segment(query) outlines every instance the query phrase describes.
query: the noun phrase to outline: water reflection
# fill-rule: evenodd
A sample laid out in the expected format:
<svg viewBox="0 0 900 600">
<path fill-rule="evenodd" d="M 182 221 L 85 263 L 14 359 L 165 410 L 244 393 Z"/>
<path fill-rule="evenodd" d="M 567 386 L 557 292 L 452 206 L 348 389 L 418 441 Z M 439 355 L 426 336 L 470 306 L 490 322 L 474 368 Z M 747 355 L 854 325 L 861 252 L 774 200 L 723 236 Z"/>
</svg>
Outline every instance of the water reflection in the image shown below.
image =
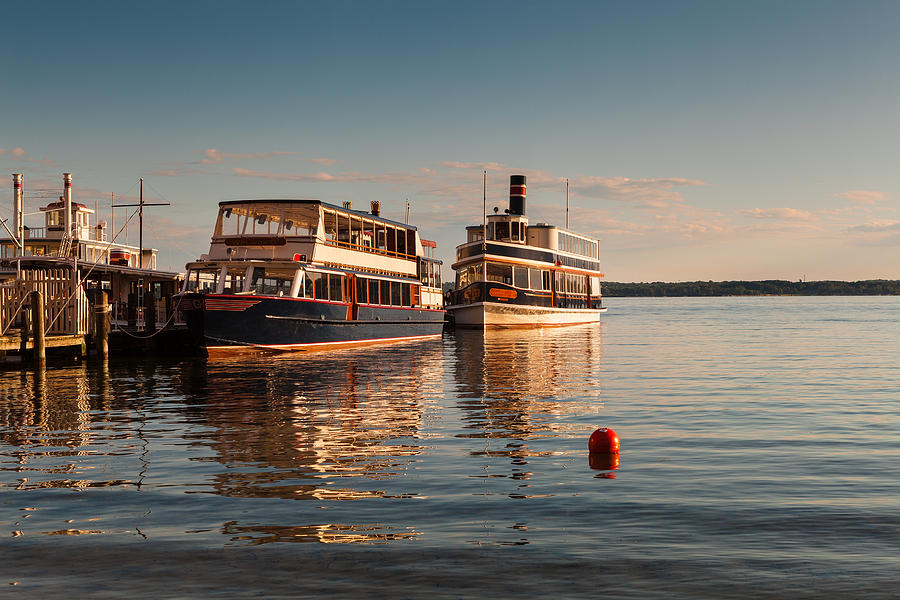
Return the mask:
<svg viewBox="0 0 900 600">
<path fill-rule="evenodd" d="M 514 466 L 527 465 L 530 457 L 553 455 L 552 451 L 529 450 L 527 440 L 557 436 L 564 433 L 561 416 L 571 413 L 596 411 L 601 403 L 599 381 L 602 352 L 600 324 L 537 330 L 455 331 L 455 373 L 460 407 L 465 413 L 462 433 L 456 437 L 513 439 L 504 446 L 471 452 L 473 456 L 508 457 Z M 510 476 L 514 478 L 527 478 L 531 473 L 516 468 Z"/>
<path fill-rule="evenodd" d="M 438 393 L 443 359 L 439 342 L 392 346 L 384 360 L 373 357 L 371 351 L 350 351 L 326 354 L 273 356 L 212 363 L 205 367 L 187 366 L 182 378 L 185 400 L 206 428 L 194 443 L 208 445 L 214 455 L 194 460 L 218 462 L 228 468 L 213 476 L 213 492 L 225 496 L 331 500 L 355 500 L 374 497 L 407 497 L 416 494 L 390 493 L 378 485 L 357 483 L 352 487 L 341 482 L 362 480 L 372 482 L 401 475 L 424 449 L 419 442 L 425 398 Z"/>
</svg>

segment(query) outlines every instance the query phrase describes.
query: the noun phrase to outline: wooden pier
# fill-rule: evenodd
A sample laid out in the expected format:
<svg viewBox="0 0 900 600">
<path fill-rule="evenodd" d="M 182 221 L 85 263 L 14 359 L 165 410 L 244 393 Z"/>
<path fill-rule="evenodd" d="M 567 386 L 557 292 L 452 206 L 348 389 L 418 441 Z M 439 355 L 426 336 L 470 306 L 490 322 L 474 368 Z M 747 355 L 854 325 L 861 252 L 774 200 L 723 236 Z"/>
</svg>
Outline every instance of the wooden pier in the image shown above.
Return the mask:
<svg viewBox="0 0 900 600">
<path fill-rule="evenodd" d="M 39 368 L 46 365 L 48 348 L 53 354 L 82 360 L 93 350 L 99 359 L 106 360 L 110 353 L 122 350 L 134 356 L 157 350 L 173 353 L 189 351 L 189 337 L 186 329 L 177 317 L 176 308 L 169 297 L 158 300 L 149 289 L 143 296 L 143 306 L 118 307 L 115 315 L 106 290 L 99 286 L 86 290 L 77 267 L 23 268 L 15 281 L 0 285 L 0 363 L 8 365 L 7 356 L 19 356 L 18 365 L 32 364 Z M 114 315 L 124 319 L 110 321 Z"/>
</svg>

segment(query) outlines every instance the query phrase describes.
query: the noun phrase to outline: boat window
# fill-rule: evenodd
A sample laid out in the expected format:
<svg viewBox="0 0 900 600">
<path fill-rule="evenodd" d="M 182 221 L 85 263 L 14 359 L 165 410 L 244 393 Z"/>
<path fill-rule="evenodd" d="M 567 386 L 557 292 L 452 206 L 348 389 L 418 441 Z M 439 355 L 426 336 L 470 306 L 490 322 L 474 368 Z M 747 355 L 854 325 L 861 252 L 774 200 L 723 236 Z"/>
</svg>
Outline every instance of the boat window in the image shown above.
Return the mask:
<svg viewBox="0 0 900 600">
<path fill-rule="evenodd" d="M 376 237 L 377 249 L 382 250 L 386 250 L 387 246 L 386 245 L 386 226 L 384 223 L 376 222 L 377 232 Z"/>
<path fill-rule="evenodd" d="M 215 292 L 219 273 L 219 268 L 210 268 L 208 269 L 190 269 L 186 278 L 184 291 L 209 292 Z"/>
<path fill-rule="evenodd" d="M 333 211 L 325 210 L 324 214 L 325 240 L 333 240 L 337 239 L 337 214 Z"/>
<path fill-rule="evenodd" d="M 284 228 L 285 235 L 308 236 L 315 236 L 318 228 L 319 216 L 318 206 L 314 205 L 286 205 L 283 210 Z"/>
<path fill-rule="evenodd" d="M 590 293 L 595 296 L 600 295 L 601 291 L 600 278 L 593 276 L 590 279 Z"/>
<path fill-rule="evenodd" d="M 314 273 L 307 272 L 304 277 L 303 284 L 303 296 L 307 298 L 314 298 L 314 282 L 313 277 Z"/>
<path fill-rule="evenodd" d="M 370 304 L 379 304 L 379 282 L 373 278 L 368 281 L 368 300 Z"/>
<path fill-rule="evenodd" d="M 542 270 L 541 272 L 543 285 L 542 290 L 551 290 L 550 279 L 550 272 L 547 270 Z"/>
<path fill-rule="evenodd" d="M 541 274 L 541 270 L 537 269 L 528 269 L 529 277 L 529 288 L 536 290 L 543 290 L 543 282 Z"/>
<path fill-rule="evenodd" d="M 397 229 L 397 252 L 404 255 L 407 254 L 406 241 L 407 238 L 405 229 Z"/>
<path fill-rule="evenodd" d="M 379 282 L 380 286 L 380 304 L 385 305 L 390 305 L 390 282 L 382 280 Z"/>
<path fill-rule="evenodd" d="M 388 252 L 397 252 L 396 236 L 397 230 L 393 227 L 387 227 L 386 234 L 386 248 Z"/>
<path fill-rule="evenodd" d="M 374 221 L 363 220 L 362 223 L 361 244 L 366 248 L 370 248 L 374 247 Z"/>
<path fill-rule="evenodd" d="M 314 291 L 314 297 L 317 299 L 328 299 L 328 283 L 327 274 L 313 272 L 307 274 L 312 278 Z"/>
<path fill-rule="evenodd" d="M 234 294 L 244 291 L 244 285 L 246 277 L 246 267 L 242 266 L 227 266 L 223 284 L 223 293 L 228 294 Z"/>
<path fill-rule="evenodd" d="M 529 282 L 528 269 L 524 267 L 520 267 L 516 266 L 513 269 L 514 286 L 520 288 L 529 288 Z"/>
<path fill-rule="evenodd" d="M 419 286 L 411 285 L 412 296 L 411 301 L 411 306 L 420 306 L 420 290 Z"/>
<path fill-rule="evenodd" d="M 401 288 L 401 304 L 404 306 L 412 306 L 411 299 L 411 290 L 412 284 L 408 284 L 404 283 Z"/>
<path fill-rule="evenodd" d="M 415 240 L 416 236 L 416 232 L 412 230 L 406 230 L 406 253 L 409 255 L 416 255 L 416 245 Z"/>
<path fill-rule="evenodd" d="M 512 267 L 509 265 L 505 265 L 494 263 L 486 263 L 485 281 L 489 281 L 503 283 L 511 285 L 512 283 Z"/>
<path fill-rule="evenodd" d="M 333 301 L 343 301 L 343 292 L 342 288 L 343 284 L 343 278 L 341 275 L 333 274 L 328 274 L 330 294 L 329 299 Z"/>
<path fill-rule="evenodd" d="M 368 303 L 367 294 L 368 288 L 367 281 L 362 278 L 356 278 L 356 303 Z"/>
<path fill-rule="evenodd" d="M 336 214 L 337 224 L 337 239 L 339 242 L 350 243 L 350 220 L 349 215 L 338 213 Z"/>
<path fill-rule="evenodd" d="M 356 246 L 362 246 L 363 229 L 361 217 L 350 216 L 350 223 L 351 230 L 350 237 L 350 243 Z"/>
<path fill-rule="evenodd" d="M 510 222 L 495 222 L 495 237 L 494 239 L 503 241 L 504 240 L 508 241 L 510 237 Z"/>
<path fill-rule="evenodd" d="M 432 287 L 441 288 L 441 279 L 440 264 L 436 263 L 431 263 L 432 275 Z M 481 264 L 475 265 L 478 269 L 479 273 L 479 280 L 480 276 Z"/>
<path fill-rule="evenodd" d="M 401 286 L 400 282 L 390 282 L 391 294 L 391 305 L 396 306 L 401 306 Z"/>
<path fill-rule="evenodd" d="M 252 271 L 249 291 L 258 294 L 272 296 L 281 296 L 290 295 L 291 287 L 294 275 L 294 270 L 290 269 L 275 269 L 267 267 L 254 267 Z"/>
</svg>

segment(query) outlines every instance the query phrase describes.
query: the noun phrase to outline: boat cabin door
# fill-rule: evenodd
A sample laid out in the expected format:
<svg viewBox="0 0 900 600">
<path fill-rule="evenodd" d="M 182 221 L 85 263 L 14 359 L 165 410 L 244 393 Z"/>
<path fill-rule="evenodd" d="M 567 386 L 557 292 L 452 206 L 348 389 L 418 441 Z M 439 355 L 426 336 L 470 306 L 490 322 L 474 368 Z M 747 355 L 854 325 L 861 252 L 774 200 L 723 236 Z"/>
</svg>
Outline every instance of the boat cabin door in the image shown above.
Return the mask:
<svg viewBox="0 0 900 600">
<path fill-rule="evenodd" d="M 348 274 L 344 277 L 345 293 L 345 297 L 348 302 L 347 320 L 352 320 L 354 321 L 358 319 L 358 311 L 359 309 L 357 291 L 357 281 L 361 281 L 365 284 L 365 280 L 358 280 L 356 276 L 352 274 Z"/>
</svg>

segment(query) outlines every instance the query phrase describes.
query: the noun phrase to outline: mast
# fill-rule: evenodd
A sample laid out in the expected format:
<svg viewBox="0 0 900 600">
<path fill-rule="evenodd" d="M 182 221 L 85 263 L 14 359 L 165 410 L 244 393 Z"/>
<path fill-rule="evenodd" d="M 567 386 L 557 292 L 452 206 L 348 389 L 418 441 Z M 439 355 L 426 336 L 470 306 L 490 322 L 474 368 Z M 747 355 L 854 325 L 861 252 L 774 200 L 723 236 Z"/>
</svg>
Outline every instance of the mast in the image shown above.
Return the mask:
<svg viewBox="0 0 900 600">
<path fill-rule="evenodd" d="M 487 237 L 486 216 L 486 169 L 483 172 L 483 243 L 486 244 Z"/>
<path fill-rule="evenodd" d="M 570 179 L 566 178 L 566 229 L 570 228 L 569 227 L 569 180 Z"/>
<path fill-rule="evenodd" d="M 122 204 L 117 206 L 122 207 L 139 207 L 139 247 L 138 268 L 143 268 L 143 210 L 144 206 L 161 206 L 170 205 L 170 202 L 154 203 L 145 203 L 143 199 L 143 178 L 140 178 L 140 189 L 139 204 Z"/>
</svg>

